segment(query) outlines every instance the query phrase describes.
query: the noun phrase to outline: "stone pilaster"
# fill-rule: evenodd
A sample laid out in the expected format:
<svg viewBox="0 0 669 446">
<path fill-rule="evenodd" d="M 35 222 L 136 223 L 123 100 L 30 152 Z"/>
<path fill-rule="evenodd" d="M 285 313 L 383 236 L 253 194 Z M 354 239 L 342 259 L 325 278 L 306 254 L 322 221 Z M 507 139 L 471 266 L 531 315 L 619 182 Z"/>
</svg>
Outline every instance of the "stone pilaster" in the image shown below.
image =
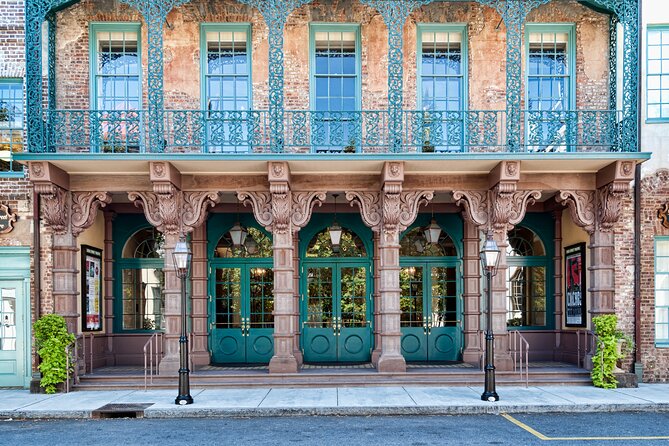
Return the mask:
<svg viewBox="0 0 669 446">
<path fill-rule="evenodd" d="M 296 233 L 309 222 L 314 204 L 321 204 L 325 199 L 325 192 L 292 192 L 290 188 L 290 172 L 288 164 L 284 162 L 269 162 L 268 166 L 269 192 L 238 192 L 238 199 L 248 205 L 252 206 L 256 220 L 268 230 L 272 232 L 273 239 L 274 281 L 274 353 L 269 365 L 269 373 L 296 373 L 301 362 L 295 355 L 296 335 L 295 327 L 299 324 L 299 307 L 295 299 L 296 292 L 295 247 Z"/>
<path fill-rule="evenodd" d="M 205 225 L 200 225 L 193 230 L 191 241 L 193 254 L 192 275 L 191 318 L 192 344 L 190 347 L 190 353 L 193 365 L 208 365 L 210 362 L 210 355 L 207 342 L 208 338 L 208 272 L 207 239 L 206 229 Z"/>
<path fill-rule="evenodd" d="M 380 250 L 379 246 L 380 240 L 378 230 L 373 233 L 373 282 L 374 286 L 373 301 L 373 313 L 374 329 L 373 327 L 374 344 L 375 348 L 372 352 L 371 359 L 373 365 L 377 368 L 381 352 L 381 343 L 382 323 L 381 313 L 380 309 L 381 305 L 380 280 Z"/>
<path fill-rule="evenodd" d="M 104 259 L 104 273 L 103 296 L 104 308 L 103 312 L 104 316 L 104 323 L 103 327 L 105 334 L 109 335 L 113 333 L 114 311 L 114 262 L 113 251 L 114 247 L 113 232 L 113 225 L 116 214 L 113 212 L 104 211 L 104 247 L 103 251 Z M 113 339 L 108 338 L 108 342 L 105 345 L 104 351 L 105 359 L 107 365 L 114 365 L 112 350 L 113 350 Z"/>
<path fill-rule="evenodd" d="M 399 239 L 401 232 L 411 225 L 416 218 L 420 205 L 426 205 L 433 197 L 433 191 L 401 191 L 404 178 L 404 164 L 399 162 L 387 162 L 384 166 L 382 177 L 382 189 L 381 193 L 346 191 L 346 199 L 359 206 L 362 218 L 366 225 L 379 234 L 378 252 L 379 290 L 379 307 L 381 327 L 380 338 L 380 353 L 376 367 L 379 372 L 406 372 L 406 362 L 401 352 L 400 310 L 400 246 Z"/>
<path fill-rule="evenodd" d="M 554 226 L 554 238 L 553 242 L 554 246 L 553 269 L 554 273 L 554 321 L 556 330 L 560 330 L 563 323 L 563 292 L 562 288 L 563 284 L 562 263 L 563 259 L 562 254 L 562 211 L 558 210 L 553 212 Z M 560 347 L 560 332 L 556 336 L 556 349 Z"/>
<path fill-rule="evenodd" d="M 293 262 L 293 268 L 295 272 L 293 284 L 294 290 L 294 306 L 295 312 L 292 318 L 293 322 L 293 351 L 299 367 L 301 367 L 303 363 L 303 355 L 300 346 L 300 337 L 301 333 L 299 320 L 300 321 L 300 271 L 299 244 L 299 232 L 294 233 Z"/>
<path fill-rule="evenodd" d="M 464 247 L 463 262 L 463 279 L 464 283 L 463 300 L 464 305 L 463 314 L 464 323 L 463 328 L 464 341 L 463 362 L 478 365 L 483 351 L 480 334 L 481 326 L 481 294 L 480 285 L 481 281 L 480 262 L 480 235 L 478 227 L 468 219 L 464 217 L 464 232 L 463 243 Z"/>
</svg>

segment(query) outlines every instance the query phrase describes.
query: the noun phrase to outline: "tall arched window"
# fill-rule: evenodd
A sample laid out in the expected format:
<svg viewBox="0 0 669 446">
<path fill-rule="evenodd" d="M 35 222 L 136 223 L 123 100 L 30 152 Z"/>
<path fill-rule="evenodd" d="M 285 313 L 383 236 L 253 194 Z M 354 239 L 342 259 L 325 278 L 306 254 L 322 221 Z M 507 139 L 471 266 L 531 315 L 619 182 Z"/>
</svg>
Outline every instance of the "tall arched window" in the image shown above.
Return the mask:
<svg viewBox="0 0 669 446">
<path fill-rule="evenodd" d="M 530 327 L 541 328 L 549 325 L 548 314 L 548 299 L 547 280 L 549 259 L 543 242 L 537 233 L 526 227 L 518 226 L 508 232 L 507 263 L 507 327 Z"/>
<path fill-rule="evenodd" d="M 117 307 L 121 319 L 120 328 L 129 331 L 160 330 L 164 328 L 164 236 L 154 228 L 145 228 L 137 231 L 130 236 L 124 244 L 121 257 L 118 261 L 118 266 L 120 273 L 120 283 L 121 305 Z"/>
</svg>

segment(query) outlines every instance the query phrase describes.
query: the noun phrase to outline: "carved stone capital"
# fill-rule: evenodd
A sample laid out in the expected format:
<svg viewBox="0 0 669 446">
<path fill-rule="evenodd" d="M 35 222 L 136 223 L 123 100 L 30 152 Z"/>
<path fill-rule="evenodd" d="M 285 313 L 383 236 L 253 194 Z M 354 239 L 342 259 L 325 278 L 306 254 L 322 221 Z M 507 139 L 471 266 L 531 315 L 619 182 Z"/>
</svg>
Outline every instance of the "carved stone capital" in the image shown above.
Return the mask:
<svg viewBox="0 0 669 446">
<path fill-rule="evenodd" d="M 137 207 L 143 207 L 147 221 L 161 232 L 165 234 L 175 235 L 180 233 L 182 229 L 180 218 L 180 193 L 161 194 L 152 192 L 129 192 L 128 195 L 130 201 L 134 202 Z"/>
<path fill-rule="evenodd" d="M 381 195 L 379 192 L 368 192 L 346 191 L 345 194 L 347 201 L 349 201 L 351 206 L 357 205 L 360 209 L 361 217 L 366 226 L 370 228 L 374 231 L 379 231 L 382 220 Z"/>
<path fill-rule="evenodd" d="M 624 182 L 614 182 L 599 188 L 596 193 L 597 197 L 597 228 L 603 231 L 611 231 L 619 219 L 622 209 L 622 202 L 628 190 L 628 183 Z"/>
<path fill-rule="evenodd" d="M 189 232 L 202 225 L 206 218 L 208 207 L 214 207 L 218 201 L 219 197 L 218 192 L 204 191 L 199 191 L 197 192 L 182 192 L 183 208 L 183 224 L 185 232 Z"/>
<path fill-rule="evenodd" d="M 326 192 L 294 192 L 292 195 L 292 199 L 291 220 L 292 224 L 295 229 L 304 227 L 310 220 L 313 209 L 316 204 L 320 207 L 326 199 Z"/>
<path fill-rule="evenodd" d="M 595 193 L 592 191 L 585 191 L 565 190 L 559 192 L 556 196 L 556 201 L 565 206 L 569 207 L 572 220 L 590 234 L 594 232 L 596 223 L 595 198 Z"/>
<path fill-rule="evenodd" d="M 71 216 L 72 232 L 74 236 L 79 236 L 82 232 L 88 228 L 94 223 L 98 210 L 104 207 L 112 201 L 111 195 L 107 192 L 74 192 L 72 195 L 72 212 Z"/>
<path fill-rule="evenodd" d="M 400 231 L 406 230 L 415 221 L 420 206 L 427 206 L 434 197 L 434 191 L 405 191 L 400 194 L 399 223 L 398 227 Z"/>
<path fill-rule="evenodd" d="M 515 187 L 509 188 L 505 183 L 501 183 L 489 191 L 490 217 L 490 225 L 493 230 L 497 232 L 506 233 L 509 229 L 522 221 L 525 215 L 528 206 L 532 204 L 541 197 L 541 191 L 515 191 Z"/>
<path fill-rule="evenodd" d="M 487 191 L 454 191 L 453 195 L 456 205 L 464 207 L 463 217 L 471 223 L 479 227 L 487 225 L 489 217 L 488 208 L 488 195 Z"/>
<path fill-rule="evenodd" d="M 67 233 L 69 229 L 69 218 L 70 214 L 69 209 L 70 196 L 69 192 L 53 184 L 46 183 L 35 185 L 35 191 L 42 197 L 41 204 L 42 204 L 41 211 L 42 218 L 55 234 L 63 235 Z"/>
<path fill-rule="evenodd" d="M 239 192 L 237 195 L 239 201 L 241 201 L 245 206 L 249 205 L 252 208 L 256 221 L 269 231 L 272 230 L 273 219 L 272 208 L 272 194 L 268 192 Z"/>
<path fill-rule="evenodd" d="M 285 191 L 272 193 L 271 200 L 272 217 L 273 221 L 272 226 L 273 232 L 281 234 L 287 233 L 291 227 L 291 195 L 290 191 L 286 189 Z"/>
</svg>

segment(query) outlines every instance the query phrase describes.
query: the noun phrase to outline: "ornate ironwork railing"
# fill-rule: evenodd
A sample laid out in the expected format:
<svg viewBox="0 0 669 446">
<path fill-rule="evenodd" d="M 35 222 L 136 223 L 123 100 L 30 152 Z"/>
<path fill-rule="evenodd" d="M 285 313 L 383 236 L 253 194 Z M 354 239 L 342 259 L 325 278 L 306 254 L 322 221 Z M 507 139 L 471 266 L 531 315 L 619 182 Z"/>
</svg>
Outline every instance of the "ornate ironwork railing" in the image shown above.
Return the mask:
<svg viewBox="0 0 669 446">
<path fill-rule="evenodd" d="M 390 115 L 388 111 L 344 111 L 332 112 L 301 110 L 286 110 L 283 115 L 283 129 L 279 153 L 440 153 L 524 151 L 529 152 L 601 152 L 624 151 L 622 112 L 614 110 L 526 111 L 521 112 L 521 133 L 510 138 L 507 132 L 507 112 L 503 110 L 448 111 L 444 112 L 407 110 L 402 111 L 402 133 L 393 141 L 390 130 Z M 95 153 L 148 153 L 150 118 L 161 120 L 163 130 L 161 143 L 153 151 L 175 153 L 270 153 L 277 147 L 272 141 L 272 121 L 268 110 L 229 111 L 165 110 L 150 115 L 145 111 L 52 110 L 45 112 L 46 152 Z"/>
</svg>

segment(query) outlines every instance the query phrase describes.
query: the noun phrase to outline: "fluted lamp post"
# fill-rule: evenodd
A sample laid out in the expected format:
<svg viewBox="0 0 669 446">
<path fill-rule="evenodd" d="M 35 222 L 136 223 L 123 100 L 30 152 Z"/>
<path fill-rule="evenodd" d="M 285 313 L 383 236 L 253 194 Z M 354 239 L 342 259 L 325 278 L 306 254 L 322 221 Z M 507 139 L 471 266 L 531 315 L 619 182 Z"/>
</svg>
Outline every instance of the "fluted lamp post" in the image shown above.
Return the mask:
<svg viewBox="0 0 669 446">
<path fill-rule="evenodd" d="M 194 403 L 190 391 L 188 360 L 189 353 L 188 346 L 186 316 L 186 280 L 190 273 L 192 257 L 192 252 L 184 236 L 182 236 L 177 243 L 173 251 L 173 260 L 176 273 L 181 281 L 181 332 L 179 340 L 180 359 L 178 393 L 174 404 L 181 405 L 185 405 Z"/>
<path fill-rule="evenodd" d="M 486 276 L 487 292 L 487 316 L 485 337 L 486 341 L 485 348 L 485 387 L 481 399 L 484 401 L 495 402 L 500 400 L 495 388 L 494 344 L 494 335 L 492 327 L 492 278 L 496 274 L 500 255 L 500 251 L 498 246 L 493 237 L 492 231 L 489 231 L 480 253 L 481 264 Z"/>
</svg>

